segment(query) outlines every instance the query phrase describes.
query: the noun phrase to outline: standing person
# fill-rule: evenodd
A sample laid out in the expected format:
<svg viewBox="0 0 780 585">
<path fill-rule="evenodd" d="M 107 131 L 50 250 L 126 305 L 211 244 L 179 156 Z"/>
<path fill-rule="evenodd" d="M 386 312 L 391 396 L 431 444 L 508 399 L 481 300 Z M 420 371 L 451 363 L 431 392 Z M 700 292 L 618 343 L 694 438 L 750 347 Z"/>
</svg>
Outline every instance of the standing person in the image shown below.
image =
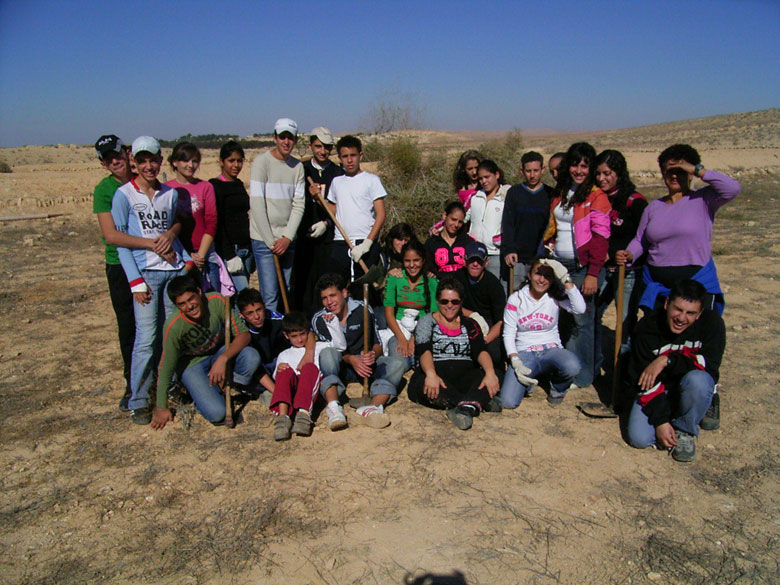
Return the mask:
<svg viewBox="0 0 780 585">
<path fill-rule="evenodd" d="M 277 256 L 286 286 L 289 286 L 295 250 L 294 240 L 305 209 L 304 172 L 302 163 L 290 155 L 297 141 L 298 126 L 296 122 L 288 118 L 280 118 L 275 122 L 273 138 L 275 145 L 272 149 L 257 156 L 252 164 L 250 187 L 250 235 L 257 268 L 261 292 L 269 310 L 279 310 L 280 298 L 279 284 L 273 255 Z"/>
<path fill-rule="evenodd" d="M 436 294 L 438 310 L 423 317 L 417 325 L 415 351 L 420 364 L 410 380 L 407 392 L 410 400 L 431 408 L 445 409 L 448 418 L 458 429 L 467 430 L 472 426 L 473 418 L 483 411 L 498 413 L 501 409 L 500 402 L 494 398 L 498 393 L 500 387 L 479 326 L 476 322 L 462 314 L 463 287 L 460 282 L 448 277 L 439 283 Z"/>
<path fill-rule="evenodd" d="M 249 278 L 255 267 L 249 230 L 249 213 L 250 207 L 249 196 L 242 181 L 238 178 L 243 168 L 245 156 L 242 146 L 237 141 L 231 140 L 222 145 L 219 155 L 219 161 L 221 172 L 218 177 L 209 180 L 214 190 L 217 209 L 217 230 L 214 244 L 216 252 L 224 262 L 238 293 L 249 286 Z"/>
<path fill-rule="evenodd" d="M 553 407 L 562 402 L 574 378 L 580 369 L 580 362 L 576 355 L 562 346 L 558 329 L 560 308 L 573 314 L 585 312 L 585 302 L 580 292 L 570 280 L 567 270 L 558 261 L 538 258 L 532 261 L 529 274 L 521 288 L 509 297 L 504 314 L 503 343 L 513 371 L 504 376 L 500 397 L 504 408 L 517 408 L 523 398 L 531 393 L 540 375 L 551 373 L 551 386 L 547 401 Z"/>
<path fill-rule="evenodd" d="M 596 369 L 597 373 L 604 358 L 602 354 L 602 318 L 607 308 L 613 300 L 617 301 L 618 285 L 618 271 L 615 259 L 616 252 L 626 248 L 635 235 L 643 213 L 647 205 L 646 199 L 636 191 L 636 187 L 630 178 L 626 161 L 622 154 L 615 150 L 605 150 L 597 156 L 595 163 L 597 185 L 608 197 L 611 205 L 610 218 L 609 257 L 605 265 L 605 279 L 598 292 L 596 303 Z M 623 339 L 615 342 L 621 343 L 629 338 L 636 323 L 640 288 L 635 288 L 637 269 L 641 265 L 635 264 L 625 271 L 623 302 Z"/>
<path fill-rule="evenodd" d="M 506 196 L 502 221 L 501 256 L 507 267 L 514 267 L 514 282 L 511 289 L 515 291 L 525 279 L 529 269 L 529 262 L 540 253 L 543 235 L 549 220 L 550 204 L 553 194 L 553 190 L 542 182 L 542 176 L 544 169 L 544 161 L 541 153 L 530 151 L 523 154 L 521 158 L 521 168 L 524 179 L 523 184 L 511 186 Z"/>
<path fill-rule="evenodd" d="M 669 449 L 673 458 L 681 462 L 691 462 L 695 456 L 695 438 L 698 434 L 698 427 L 708 430 L 716 428 L 707 419 L 713 398 L 726 341 L 725 325 L 721 317 L 714 311 L 702 309 L 707 289 L 697 281 L 684 279 L 673 285 L 663 309 L 647 314 L 637 325 L 632 343 L 628 377 L 639 395 L 629 415 L 627 433 L 630 444 L 638 448 L 645 448 L 654 444 L 662 448 Z"/>
<path fill-rule="evenodd" d="M 133 297 L 125 274 L 121 266 L 116 246 L 121 245 L 127 247 L 144 248 L 159 254 L 169 253 L 171 246 L 171 241 L 176 237 L 173 228 L 164 234 L 153 239 L 133 236 L 116 230 L 111 212 L 112 202 L 117 189 L 133 177 L 130 166 L 129 149 L 117 135 L 103 135 L 95 142 L 95 148 L 102 167 L 110 173 L 95 186 L 94 193 L 93 211 L 97 216 L 105 248 L 105 269 L 112 305 L 117 321 L 119 341 L 123 364 L 123 372 L 126 382 L 125 392 L 119 403 L 119 411 L 128 412 L 128 400 L 131 394 L 131 359 L 135 334 L 135 326 L 133 308 Z"/>
<path fill-rule="evenodd" d="M 174 239 L 171 252 L 162 256 L 143 247 L 134 248 L 118 246 L 118 255 L 134 298 L 135 337 L 131 362 L 131 396 L 128 402 L 132 423 L 149 424 L 152 418 L 149 392 L 156 374 L 161 350 L 162 326 L 166 318 L 174 309 L 174 304 L 166 294 L 168 283 L 194 266 L 192 260 L 178 239 Z M 170 228 L 177 209 L 178 195 L 177 190 L 162 184 L 157 180 L 163 159 L 159 142 L 151 136 L 141 136 L 132 143 L 132 154 L 138 174 L 118 189 L 112 201 L 112 215 L 117 231 L 143 238 L 154 239 L 166 233 Z"/>
<path fill-rule="evenodd" d="M 312 129 L 310 141 L 311 158 L 303 163 L 306 182 L 306 192 L 304 214 L 298 229 L 296 244 L 296 254 L 293 266 L 291 290 L 292 305 L 311 314 L 318 309 L 319 303 L 313 292 L 314 285 L 321 274 L 326 271 L 328 259 L 328 247 L 334 236 L 334 227 L 327 212 L 319 203 L 318 194 L 326 198 L 328 188 L 335 177 L 343 175 L 345 171 L 329 159 L 336 141 L 330 131 L 322 126 Z"/>
<path fill-rule="evenodd" d="M 337 231 L 331 244 L 329 270 L 340 273 L 348 282 L 363 275 L 363 270 L 356 264 L 362 259 L 369 268 L 379 261 L 380 250 L 377 240 L 385 220 L 385 198 L 387 193 L 378 176 L 360 168 L 362 157 L 362 143 L 358 138 L 348 135 L 340 138 L 336 145 L 338 155 L 345 173 L 333 179 L 328 190 L 326 202 L 335 214 L 337 220 L 343 228 L 354 247 L 351 251 L 340 231 Z"/>
<path fill-rule="evenodd" d="M 596 375 L 595 333 L 596 329 L 596 295 L 604 277 L 604 266 L 607 256 L 610 233 L 610 205 L 606 194 L 594 186 L 595 177 L 594 168 L 596 153 L 589 143 L 575 143 L 569 148 L 559 170 L 555 196 L 552 202 L 549 224 L 544 236 L 546 244 L 571 275 L 573 282 L 581 291 L 586 301 L 586 311 L 566 320 L 572 330 L 564 346 L 579 357 L 582 368 L 572 383 L 578 387 L 587 387 L 591 385 Z"/>
<path fill-rule="evenodd" d="M 458 201 L 451 201 L 446 206 L 442 215 L 443 227 L 439 234 L 432 235 L 425 241 L 426 256 L 427 262 L 438 278 L 461 269 L 465 268 L 465 248 L 468 242 L 473 241 L 462 229 L 466 215 L 466 211 L 462 203 Z"/>
<path fill-rule="evenodd" d="M 213 244 L 217 229 L 217 209 L 213 185 L 195 177 L 201 163 L 201 153 L 197 146 L 190 142 L 180 142 L 175 145 L 168 161 L 177 176 L 164 184 L 177 190 L 179 194 L 179 208 L 189 210 L 192 218 L 192 224 L 185 222 L 183 232 L 179 235 L 183 245 L 190 254 L 202 276 L 201 285 L 204 290 L 220 291 L 220 271 L 219 260 L 213 248 Z"/>
<path fill-rule="evenodd" d="M 550 157 L 548 163 L 548 168 L 553 179 L 556 183 L 558 179 L 558 170 L 566 155 L 566 153 L 561 152 L 557 152 Z"/>
<path fill-rule="evenodd" d="M 510 186 L 504 183 L 504 177 L 503 172 L 493 160 L 484 160 L 478 167 L 478 176 L 481 189 L 472 197 L 468 216 L 465 221 L 470 221 L 469 235 L 475 240 L 484 244 L 488 252 L 487 270 L 497 277 L 501 277 L 500 249 L 502 238 L 501 227 L 505 198 Z"/>
</svg>

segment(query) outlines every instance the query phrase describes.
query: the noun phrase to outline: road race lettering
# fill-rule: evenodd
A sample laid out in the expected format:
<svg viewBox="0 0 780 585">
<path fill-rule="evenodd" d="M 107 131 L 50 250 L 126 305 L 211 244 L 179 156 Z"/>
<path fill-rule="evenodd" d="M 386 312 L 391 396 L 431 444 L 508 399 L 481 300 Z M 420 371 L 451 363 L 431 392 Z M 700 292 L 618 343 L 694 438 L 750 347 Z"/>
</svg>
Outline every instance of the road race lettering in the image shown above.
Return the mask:
<svg viewBox="0 0 780 585">
<path fill-rule="evenodd" d="M 168 218 L 169 214 L 167 210 L 158 211 L 160 210 L 151 209 L 153 211 L 139 211 L 138 216 L 140 224 L 143 230 L 159 230 L 164 231 L 168 229 Z"/>
</svg>

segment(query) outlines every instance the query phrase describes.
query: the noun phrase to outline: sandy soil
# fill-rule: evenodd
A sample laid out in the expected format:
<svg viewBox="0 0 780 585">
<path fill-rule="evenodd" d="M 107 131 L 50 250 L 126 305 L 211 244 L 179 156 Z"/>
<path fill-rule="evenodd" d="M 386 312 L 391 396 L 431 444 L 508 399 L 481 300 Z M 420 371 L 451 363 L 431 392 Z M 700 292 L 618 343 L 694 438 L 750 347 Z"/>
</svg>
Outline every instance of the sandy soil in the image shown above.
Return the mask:
<svg viewBox="0 0 780 585">
<path fill-rule="evenodd" d="M 572 393 L 560 408 L 550 409 L 539 391 L 516 411 L 481 415 L 470 432 L 458 432 L 441 414 L 412 405 L 404 395 L 389 410 L 393 424 L 382 432 L 360 427 L 330 434 L 320 419 L 312 437 L 279 444 L 271 440 L 272 415 L 257 403 L 249 403 L 237 429 L 213 428 L 196 415 L 187 429 L 180 418 L 162 433 L 134 426 L 115 408 L 123 385 L 114 321 L 103 272 L 102 248 L 91 209 L 91 188 L 103 175 L 87 147 L 60 146 L 0 150 L 15 172 L 0 176 L 0 216 L 28 213 L 64 213 L 52 219 L 0 223 L 0 401 L 2 449 L 0 456 L 0 581 L 19 584 L 86 583 L 344 584 L 387 583 L 513 584 L 518 583 L 777 583 L 780 579 L 780 449 L 777 398 L 780 326 L 777 315 L 780 269 L 778 173 L 748 174 L 743 194 L 717 217 L 713 248 L 727 295 L 728 346 L 722 373 L 722 428 L 699 436 L 697 461 L 683 466 L 658 450 L 635 451 L 622 440 L 619 421 L 586 419 L 575 408 L 577 401 L 597 398 L 593 389 Z M 750 171 L 767 167 L 763 149 L 708 152 L 707 159 Z M 201 177 L 213 176 L 217 168 L 208 152 Z M 647 154 L 650 173 L 655 152 Z M 644 190 L 657 194 L 657 183 Z"/>
</svg>

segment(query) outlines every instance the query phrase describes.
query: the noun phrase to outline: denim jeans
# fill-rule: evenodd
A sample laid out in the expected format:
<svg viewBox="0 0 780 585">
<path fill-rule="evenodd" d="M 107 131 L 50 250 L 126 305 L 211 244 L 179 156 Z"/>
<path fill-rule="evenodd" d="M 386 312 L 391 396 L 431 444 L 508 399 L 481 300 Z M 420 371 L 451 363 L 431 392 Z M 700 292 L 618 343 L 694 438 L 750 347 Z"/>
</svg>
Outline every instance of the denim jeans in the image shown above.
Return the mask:
<svg viewBox="0 0 780 585">
<path fill-rule="evenodd" d="M 617 302 L 618 282 L 618 270 L 610 272 L 606 270 L 604 282 L 600 285 L 597 295 L 596 306 L 595 365 L 594 369 L 597 373 L 605 359 L 602 348 L 603 336 L 602 318 L 606 310 L 613 301 Z M 623 326 L 621 344 L 621 352 L 627 350 L 631 334 L 637 322 L 637 316 L 639 297 L 638 293 L 641 287 L 636 287 L 637 271 L 628 269 L 625 274 L 623 301 Z"/>
<path fill-rule="evenodd" d="M 519 351 L 518 356 L 526 367 L 531 369 L 529 376 L 534 378 L 552 372 L 550 398 L 559 398 L 565 395 L 572 381 L 580 370 L 580 362 L 576 355 L 566 349 L 553 347 L 537 351 Z M 503 407 L 511 409 L 517 408 L 528 391 L 529 387 L 520 383 L 517 378 L 513 369 L 508 368 L 499 394 Z"/>
<path fill-rule="evenodd" d="M 582 367 L 579 373 L 575 376 L 573 383 L 582 388 L 590 386 L 598 373 L 596 369 L 596 344 L 595 340 L 596 328 L 596 294 L 584 297 L 587 306 L 584 314 L 574 315 L 561 310 L 561 317 L 562 333 L 569 333 L 561 337 L 566 339 L 565 348 L 574 353 L 579 359 Z M 569 272 L 573 282 L 581 291 L 584 280 L 587 275 L 587 266 L 577 269 L 574 261 L 560 260 Z M 603 267 L 599 273 L 597 287 L 601 286 L 605 277 L 605 271 Z"/>
<path fill-rule="evenodd" d="M 126 390 L 131 391 L 131 367 L 135 333 L 134 306 L 134 300 L 124 271 L 120 265 L 114 265 L 106 264 L 106 273 L 112 305 L 117 321 L 119 342 L 123 363 L 123 372 L 126 382 Z"/>
<path fill-rule="evenodd" d="M 156 377 L 161 355 L 162 341 L 162 330 L 166 319 L 175 308 L 174 304 L 167 296 L 167 285 L 174 277 L 187 273 L 182 269 L 181 271 L 143 270 L 141 274 L 151 293 L 151 302 L 143 305 L 134 300 L 135 338 L 132 355 L 131 372 L 131 396 L 128 405 L 131 410 L 147 407 L 150 401 L 149 391 Z"/>
<path fill-rule="evenodd" d="M 402 356 L 398 351 L 398 341 L 397 337 L 393 336 L 388 342 L 387 347 L 387 351 L 388 355 L 394 357 L 398 359 L 403 360 L 405 368 L 405 372 L 410 370 L 414 367 L 414 363 L 415 359 L 414 355 L 407 357 Z"/>
<path fill-rule="evenodd" d="M 320 385 L 320 391 L 323 396 L 329 387 L 336 386 L 340 396 L 345 392 L 345 383 L 356 382 L 360 379 L 354 369 L 346 364 L 342 358 L 342 352 L 330 347 L 322 350 L 319 356 L 319 366 L 322 377 Z M 380 395 L 396 396 L 398 385 L 405 371 L 405 363 L 402 358 L 382 356 L 377 358 L 371 377 L 373 381 L 370 386 L 370 392 L 371 396 Z"/>
<path fill-rule="evenodd" d="M 262 295 L 267 309 L 278 311 L 281 299 L 278 279 L 274 261 L 273 254 L 268 246 L 262 241 L 252 239 L 252 248 L 258 272 L 258 278 Z M 286 286 L 289 287 L 295 250 L 295 243 L 291 242 L 287 250 L 283 255 L 278 257 Z"/>
<path fill-rule="evenodd" d="M 670 422 L 674 428 L 694 436 L 698 436 L 698 426 L 704 416 L 712 401 L 715 385 L 713 378 L 706 371 L 694 370 L 684 375 L 680 381 L 678 388 L 672 390 L 672 396 L 666 395 L 673 401 L 672 410 L 673 417 Z M 635 448 L 646 448 L 656 443 L 656 435 L 655 428 L 649 421 L 637 400 L 633 406 L 629 416 L 627 431 L 629 443 Z"/>
<path fill-rule="evenodd" d="M 204 292 L 209 291 L 221 292 L 220 281 L 220 272 L 218 263 L 205 260 L 203 268 L 201 272 L 201 287 Z"/>
<path fill-rule="evenodd" d="M 235 254 L 241 259 L 243 266 L 241 273 L 231 274 L 231 276 L 237 293 L 249 287 L 249 279 L 251 274 L 255 269 L 255 259 L 251 249 L 247 248 L 241 248 L 235 247 Z"/>
<path fill-rule="evenodd" d="M 225 419 L 225 397 L 219 387 L 210 383 L 208 376 L 209 371 L 218 357 L 224 353 L 226 347 L 222 346 L 216 353 L 199 362 L 184 369 L 181 375 L 181 380 L 191 397 L 196 408 L 206 420 L 215 424 Z M 238 384 L 245 385 L 249 384 L 252 376 L 260 364 L 260 355 L 253 347 L 245 347 L 235 358 L 233 370 L 233 381 Z"/>
</svg>

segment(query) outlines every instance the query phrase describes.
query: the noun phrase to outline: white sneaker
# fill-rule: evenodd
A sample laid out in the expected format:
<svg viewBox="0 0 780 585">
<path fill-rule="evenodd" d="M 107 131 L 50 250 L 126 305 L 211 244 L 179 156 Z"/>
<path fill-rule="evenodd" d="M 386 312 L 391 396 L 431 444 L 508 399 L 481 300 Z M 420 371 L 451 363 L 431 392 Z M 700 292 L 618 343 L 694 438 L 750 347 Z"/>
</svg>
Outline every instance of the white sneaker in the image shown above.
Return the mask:
<svg viewBox="0 0 780 585">
<path fill-rule="evenodd" d="M 353 422 L 366 425 L 372 428 L 384 428 L 390 425 L 390 418 L 384 411 L 382 405 L 367 405 L 359 408 L 354 412 L 358 415 L 357 418 L 353 418 Z"/>
<path fill-rule="evenodd" d="M 326 412 L 329 420 L 328 427 L 331 431 L 336 431 L 345 428 L 347 425 L 347 420 L 342 407 L 336 400 L 329 402 L 326 408 Z"/>
</svg>

